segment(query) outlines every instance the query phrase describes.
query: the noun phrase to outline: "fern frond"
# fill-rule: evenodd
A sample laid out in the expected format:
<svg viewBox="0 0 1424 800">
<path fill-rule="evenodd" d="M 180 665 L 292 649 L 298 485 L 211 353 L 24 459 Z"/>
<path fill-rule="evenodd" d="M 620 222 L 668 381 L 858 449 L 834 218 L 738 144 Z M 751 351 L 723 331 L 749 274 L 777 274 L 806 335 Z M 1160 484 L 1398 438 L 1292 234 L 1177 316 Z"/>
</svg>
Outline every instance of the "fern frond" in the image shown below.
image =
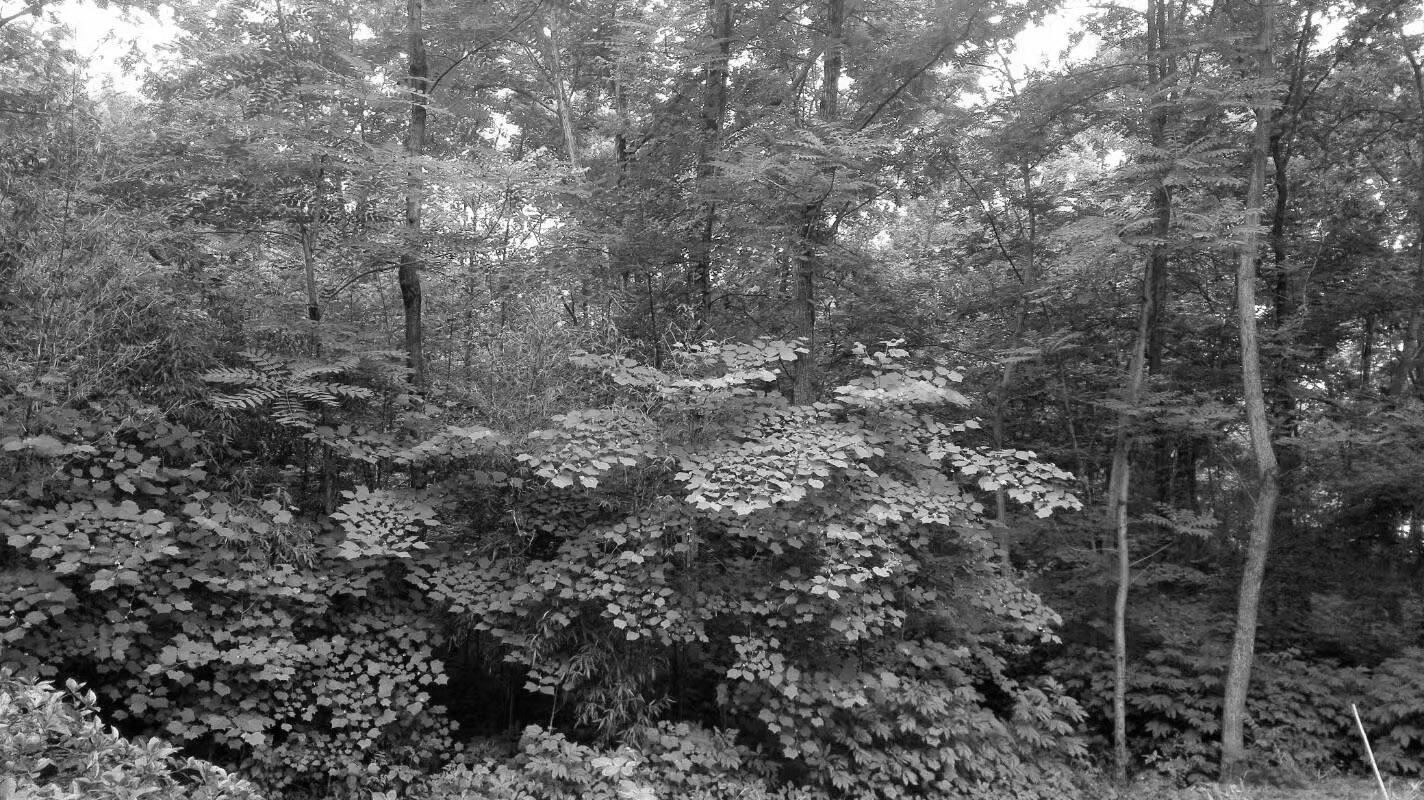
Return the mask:
<svg viewBox="0 0 1424 800">
<path fill-rule="evenodd" d="M 308 429 L 315 426 L 315 417 L 304 407 L 299 399 L 290 395 L 285 395 L 276 399 L 273 403 L 273 419 L 283 426 Z"/>
<path fill-rule="evenodd" d="M 267 376 L 256 370 L 245 368 L 220 368 L 205 372 L 200 376 L 205 382 L 226 385 L 237 385 L 241 386 L 262 385 L 268 382 Z"/>
<path fill-rule="evenodd" d="M 332 396 L 347 399 L 364 399 L 369 398 L 374 394 L 371 390 L 364 387 L 347 384 L 307 381 L 304 385 L 316 388 Z"/>
<path fill-rule="evenodd" d="M 320 384 L 293 382 L 284 387 L 290 395 L 303 400 L 317 403 L 331 407 L 335 407 L 338 403 L 336 396 L 325 390 L 324 385 Z"/>
<path fill-rule="evenodd" d="M 219 408 L 234 410 L 252 410 L 274 401 L 281 397 L 281 392 L 273 388 L 261 387 L 255 387 L 236 394 L 221 394 L 212 396 L 212 403 Z"/>
<path fill-rule="evenodd" d="M 294 381 L 306 381 L 313 377 L 335 375 L 350 371 L 359 364 L 359 360 L 352 356 L 344 356 L 336 360 L 320 362 L 308 361 L 299 362 L 291 366 L 291 376 Z"/>
<path fill-rule="evenodd" d="M 288 365 L 284 359 L 277 355 L 260 351 L 243 351 L 240 355 L 247 360 L 258 370 L 270 378 L 274 378 L 287 375 L 289 372 Z"/>
</svg>

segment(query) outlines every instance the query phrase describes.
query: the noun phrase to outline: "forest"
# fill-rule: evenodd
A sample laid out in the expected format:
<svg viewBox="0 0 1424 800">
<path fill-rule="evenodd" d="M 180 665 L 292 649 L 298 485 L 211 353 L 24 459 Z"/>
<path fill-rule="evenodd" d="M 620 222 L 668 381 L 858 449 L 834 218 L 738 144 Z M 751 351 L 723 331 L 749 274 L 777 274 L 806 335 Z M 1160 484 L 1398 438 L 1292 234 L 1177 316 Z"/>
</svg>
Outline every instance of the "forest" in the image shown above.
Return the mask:
<svg viewBox="0 0 1424 800">
<path fill-rule="evenodd" d="M 408 0 L 109 0 L 101 8 L 167 26 L 165 43 L 119 45 L 107 73 L 67 27 L 78 6 L 53 0 L 0 0 L 0 798 L 7 800 L 536 800 L 1246 797 L 1343 781 L 1389 798 L 1418 796 L 1424 777 L 1424 10 L 1416 0 Z M 1053 42 L 1045 56 L 1025 52 L 1033 31 Z"/>
</svg>

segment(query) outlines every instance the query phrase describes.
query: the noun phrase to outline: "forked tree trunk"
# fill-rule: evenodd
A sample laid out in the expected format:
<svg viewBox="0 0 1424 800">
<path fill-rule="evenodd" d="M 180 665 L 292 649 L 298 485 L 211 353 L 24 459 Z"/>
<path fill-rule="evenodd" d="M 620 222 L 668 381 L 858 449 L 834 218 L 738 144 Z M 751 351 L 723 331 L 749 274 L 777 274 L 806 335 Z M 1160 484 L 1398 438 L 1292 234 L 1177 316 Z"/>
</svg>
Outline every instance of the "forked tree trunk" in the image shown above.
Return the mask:
<svg viewBox="0 0 1424 800">
<path fill-rule="evenodd" d="M 405 150 L 408 161 L 406 186 L 404 241 L 398 268 L 398 280 L 404 312 L 404 342 L 411 383 L 419 393 L 423 391 L 426 381 L 423 345 L 422 296 L 420 269 L 422 260 L 420 234 L 424 190 L 423 169 L 418 162 L 424 153 L 429 83 L 429 73 L 423 33 L 423 0 L 407 0 L 407 23 L 409 66 L 408 87 L 410 102 L 410 113 Z"/>
<path fill-rule="evenodd" d="M 1244 405 L 1255 475 L 1255 498 L 1245 563 L 1239 591 L 1236 622 L 1228 667 L 1222 715 L 1221 780 L 1239 781 L 1247 766 L 1244 738 L 1245 707 L 1253 664 L 1261 589 L 1279 494 L 1279 473 L 1266 405 L 1257 334 L 1256 287 L 1259 241 L 1257 230 L 1262 214 L 1265 168 L 1270 146 L 1272 107 L 1270 85 L 1275 75 L 1272 56 L 1275 4 L 1268 2 L 1261 4 L 1257 46 L 1257 95 L 1253 98 L 1255 129 L 1250 156 L 1250 174 L 1243 224 L 1245 232 L 1237 263 L 1237 315 L 1240 339 Z"/>
</svg>

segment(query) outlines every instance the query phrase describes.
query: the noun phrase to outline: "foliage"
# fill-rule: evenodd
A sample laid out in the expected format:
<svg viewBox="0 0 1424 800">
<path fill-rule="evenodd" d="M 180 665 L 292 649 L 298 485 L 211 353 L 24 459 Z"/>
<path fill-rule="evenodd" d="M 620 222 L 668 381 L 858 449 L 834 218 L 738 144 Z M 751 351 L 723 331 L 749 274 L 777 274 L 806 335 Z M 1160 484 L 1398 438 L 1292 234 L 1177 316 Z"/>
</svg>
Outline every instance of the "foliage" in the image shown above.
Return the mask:
<svg viewBox="0 0 1424 800">
<path fill-rule="evenodd" d="M 693 800 L 773 800 L 817 800 L 825 795 L 802 789 L 772 789 L 756 774 L 768 768 L 750 752 L 733 744 L 735 733 L 710 731 L 683 723 L 662 723 L 630 733 L 629 744 L 615 749 L 601 749 L 575 743 L 561 735 L 532 725 L 523 732 L 515 758 L 505 761 L 456 764 L 423 783 L 411 796 L 421 800 L 517 800 L 522 797 L 537 800 L 646 800 L 662 797 L 689 798 Z"/>
<path fill-rule="evenodd" d="M 1007 657 L 1051 638 L 1056 616 L 999 570 L 976 493 L 1001 487 L 1039 514 L 1078 504 L 1061 486 L 1067 475 L 1024 454 L 957 444 L 975 422 L 945 418 L 951 406 L 965 402 L 948 368 L 912 366 L 909 352 L 894 346 L 862 356 L 869 373 L 835 390 L 836 401 L 793 407 L 767 388 L 797 351 L 783 342 L 684 347 L 664 370 L 617 358 L 582 358 L 627 391 L 621 405 L 558 416 L 557 427 L 531 434 L 522 461 L 547 483 L 526 488 L 512 515 L 520 541 L 490 544 L 478 561 L 441 565 L 426 577 L 430 600 L 445 604 L 527 670 L 527 688 L 574 707 L 578 721 L 607 735 L 647 719 L 668 687 L 669 660 L 715 684 L 717 707 L 741 721 L 792 770 L 829 789 L 896 797 L 919 791 L 969 792 L 991 785 L 1028 786 L 1044 775 L 1037 760 L 1082 754 L 1067 732 L 1078 711 L 1052 682 L 1021 682 L 1007 675 Z"/>
<path fill-rule="evenodd" d="M 1410 648 L 1372 670 L 1360 701 L 1360 712 L 1372 736 L 1375 755 L 1382 769 L 1394 774 L 1412 776 L 1424 774 L 1424 704 L 1420 700 L 1424 673 L 1420 669 L 1424 652 L 1417 648 Z"/>
<path fill-rule="evenodd" d="M 162 5 L 178 33 L 161 66 L 133 47 L 124 65 L 147 82 L 133 95 L 100 87 L 59 22 L 70 6 L 36 1 L 0 13 L 0 660 L 29 674 L 82 678 L 125 732 L 163 735 L 292 798 L 399 794 L 458 751 L 457 737 L 541 725 L 512 764 L 484 763 L 488 793 L 772 793 L 1045 795 L 1083 748 L 1065 689 L 1093 714 L 1078 726 L 1099 747 L 1108 669 L 1097 651 L 1113 562 L 1099 519 L 1052 513 L 1100 503 L 1120 414 L 1135 435 L 1131 503 L 1134 755 L 1177 778 L 1211 772 L 1220 677 L 1217 653 L 1252 497 L 1244 482 L 1234 304 L 1244 106 L 1261 88 L 1242 78 L 1258 4 L 1170 0 L 1048 19 L 1049 30 L 1076 27 L 1067 58 L 1035 66 L 1009 50 L 1016 32 L 1052 12 L 1046 2 L 734 2 L 422 4 L 432 76 L 422 157 L 409 158 L 408 37 L 395 4 L 213 2 Z M 1355 698 L 1390 770 L 1419 774 L 1419 567 L 1424 561 L 1424 316 L 1419 193 L 1419 10 L 1410 4 L 1278 2 L 1280 76 L 1259 319 L 1285 489 L 1263 605 L 1252 736 L 1265 764 L 1284 771 L 1360 766 L 1337 712 Z M 410 385 L 393 276 L 402 254 L 418 254 L 428 386 Z M 1145 331 L 1150 377 L 1140 406 L 1124 406 L 1119 385 L 1144 287 L 1158 302 Z M 785 403 L 792 375 L 816 374 L 815 405 Z M 736 725 L 739 763 L 759 777 L 737 782 L 728 736 L 712 727 Z M 1072 643 L 1045 669 L 1061 614 Z M 677 782 L 678 759 L 700 765 L 696 786 Z M 1159 261 L 1160 286 L 1139 285 L 1146 260 Z M 904 339 L 874 352 L 853 342 Z"/>
<path fill-rule="evenodd" d="M 1256 774 L 1300 776 L 1338 769 L 1357 762 L 1360 753 L 1349 707 L 1372 682 L 1363 670 L 1303 659 L 1299 653 L 1264 653 L 1253 672 L 1246 733 L 1257 755 Z M 1199 782 L 1216 776 L 1225 657 L 1217 653 L 1160 648 L 1135 656 L 1129 666 L 1128 721 L 1134 757 L 1154 771 L 1177 780 Z M 1100 650 L 1056 661 L 1053 666 L 1072 695 L 1081 701 L 1095 724 L 1097 738 L 1107 736 L 1112 676 L 1110 654 Z"/>
<path fill-rule="evenodd" d="M 95 694 L 70 680 L 62 691 L 45 682 L 20 678 L 7 670 L 0 670 L 0 797 L 42 800 L 176 800 L 261 800 L 253 785 L 205 761 L 178 756 L 178 749 L 158 739 L 128 741 L 101 722 Z"/>
<path fill-rule="evenodd" d="M 432 700 L 431 690 L 448 680 L 436 652 L 443 633 L 425 604 L 399 577 L 438 521 L 434 510 L 407 492 L 359 488 L 324 522 L 302 517 L 276 492 L 262 500 L 244 497 L 205 466 L 228 455 L 198 433 L 139 409 L 121 407 L 72 433 L 3 437 L 15 490 L 0 508 L 2 602 L 16 611 L 0 619 L 6 662 L 43 675 L 64 671 L 95 675 L 98 696 L 124 724 L 192 745 L 201 744 L 267 787 L 297 794 L 407 782 L 450 749 L 452 724 Z"/>
</svg>

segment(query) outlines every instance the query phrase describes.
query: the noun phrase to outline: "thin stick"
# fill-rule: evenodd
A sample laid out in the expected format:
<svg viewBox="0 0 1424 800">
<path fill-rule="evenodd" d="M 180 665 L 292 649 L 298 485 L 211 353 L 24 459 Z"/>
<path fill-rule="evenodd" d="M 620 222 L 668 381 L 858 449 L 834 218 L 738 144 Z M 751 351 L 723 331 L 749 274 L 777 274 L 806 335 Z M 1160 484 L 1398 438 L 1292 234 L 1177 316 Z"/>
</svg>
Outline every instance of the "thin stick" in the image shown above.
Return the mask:
<svg viewBox="0 0 1424 800">
<path fill-rule="evenodd" d="M 1365 746 L 1373 771 L 1375 777 L 1384 800 L 1389 800 L 1389 794 L 1383 781 L 1371 746 L 1357 709 L 1356 705 L 1352 703 L 1352 710 L 1356 724 Z"/>
</svg>

